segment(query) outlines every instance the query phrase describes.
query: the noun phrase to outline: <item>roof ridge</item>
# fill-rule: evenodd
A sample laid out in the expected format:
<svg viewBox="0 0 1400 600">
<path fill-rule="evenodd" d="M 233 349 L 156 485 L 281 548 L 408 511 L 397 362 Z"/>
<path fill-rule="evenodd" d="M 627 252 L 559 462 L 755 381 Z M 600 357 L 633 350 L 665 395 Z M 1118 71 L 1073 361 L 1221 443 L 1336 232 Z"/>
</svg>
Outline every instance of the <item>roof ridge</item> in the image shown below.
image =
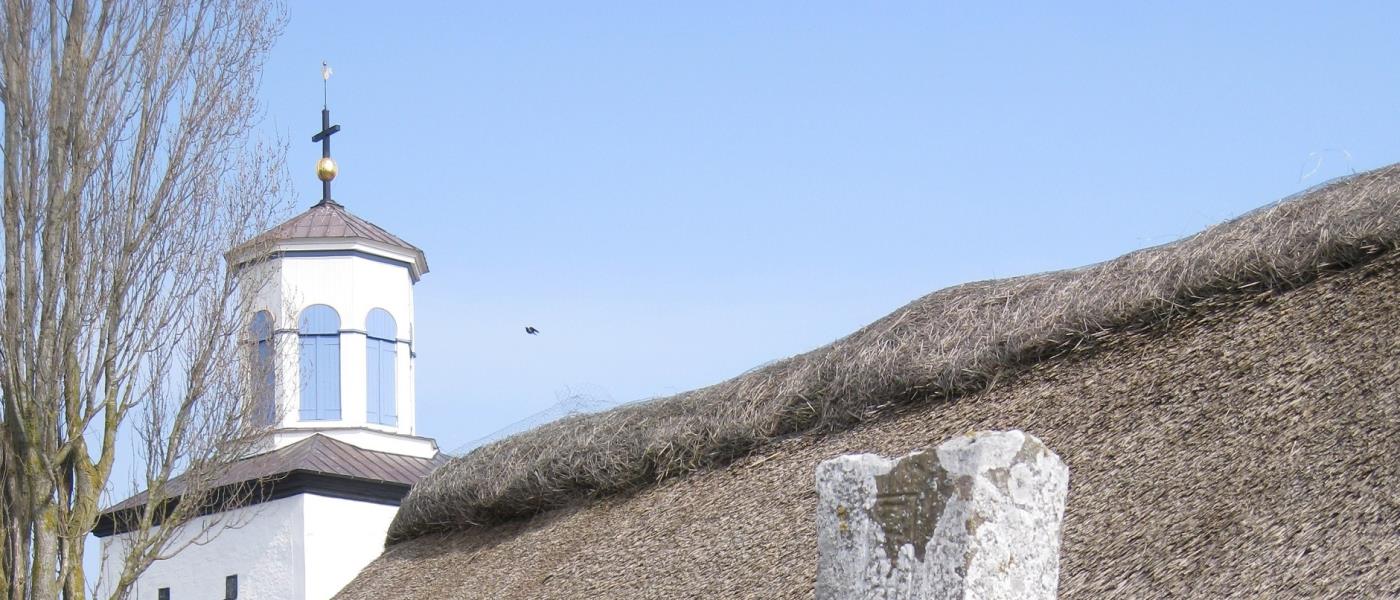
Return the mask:
<svg viewBox="0 0 1400 600">
<path fill-rule="evenodd" d="M 1315 280 L 1321 273 L 1365 262 L 1400 244 L 1400 164 L 1342 179 L 1263 207 L 1179 241 L 1139 250 L 1090 266 L 949 287 L 927 295 L 826 346 L 764 366 L 711 386 L 601 412 L 564 418 L 476 449 L 450 461 L 412 489 L 392 523 L 389 544 L 430 533 L 489 525 L 565 506 L 583 497 L 622 493 L 745 456 L 778 438 L 816 431 L 840 431 L 918 400 L 958 398 L 982 390 L 1014 370 L 1073 350 L 1107 332 L 1156 324 L 1214 296 L 1293 289 Z"/>
</svg>

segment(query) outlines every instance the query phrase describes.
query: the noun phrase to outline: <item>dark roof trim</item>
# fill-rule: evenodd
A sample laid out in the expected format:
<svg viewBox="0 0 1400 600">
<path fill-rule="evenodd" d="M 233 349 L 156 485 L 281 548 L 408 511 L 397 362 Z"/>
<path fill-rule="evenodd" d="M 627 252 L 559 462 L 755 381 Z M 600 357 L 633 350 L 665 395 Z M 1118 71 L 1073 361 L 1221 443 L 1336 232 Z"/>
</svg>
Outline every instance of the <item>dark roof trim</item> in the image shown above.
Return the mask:
<svg viewBox="0 0 1400 600">
<path fill-rule="evenodd" d="M 398 506 L 411 486 L 399 483 L 340 477 L 313 472 L 296 472 L 280 482 L 273 493 L 264 501 L 284 498 L 300 494 L 312 494 L 336 498 L 393 506 Z"/>
<path fill-rule="evenodd" d="M 354 249 L 328 249 L 324 250 L 279 250 L 269 253 L 263 257 L 248 258 L 234 263 L 234 269 L 240 269 L 252 263 L 267 260 L 273 260 L 286 257 L 339 257 L 348 256 L 360 258 L 388 265 L 401 267 L 407 270 L 411 279 L 415 283 L 421 279 L 421 274 L 414 269 L 415 265 L 409 261 L 399 260 L 381 255 Z M 421 273 L 427 273 L 426 267 Z"/>
<path fill-rule="evenodd" d="M 198 512 L 203 516 L 303 494 L 311 494 L 335 498 L 392 506 L 398 506 L 411 486 L 400 483 L 340 476 L 297 469 L 284 475 L 254 482 L 254 489 L 246 493 L 239 490 L 242 483 L 224 487 L 215 492 L 205 508 Z M 100 538 L 130 532 L 139 526 L 140 511 L 144 509 L 144 505 L 103 513 L 99 517 L 91 533 Z M 165 511 L 160 512 L 153 524 L 158 525 L 162 522 Z M 167 502 L 178 503 L 181 499 L 175 498 Z"/>
<path fill-rule="evenodd" d="M 352 256 L 403 268 L 408 269 L 411 275 L 413 274 L 413 266 L 409 261 L 399 260 L 359 250 L 347 249 L 329 249 L 327 250 L 279 250 L 271 254 L 273 258 L 290 257 L 329 257 Z"/>
</svg>

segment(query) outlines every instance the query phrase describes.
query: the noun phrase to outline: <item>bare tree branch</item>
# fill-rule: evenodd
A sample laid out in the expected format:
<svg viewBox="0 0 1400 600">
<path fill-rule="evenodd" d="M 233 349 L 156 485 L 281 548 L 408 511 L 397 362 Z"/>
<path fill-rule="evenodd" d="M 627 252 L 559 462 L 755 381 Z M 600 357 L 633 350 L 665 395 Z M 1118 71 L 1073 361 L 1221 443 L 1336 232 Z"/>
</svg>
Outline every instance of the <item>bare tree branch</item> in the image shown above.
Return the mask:
<svg viewBox="0 0 1400 600">
<path fill-rule="evenodd" d="M 74 600 L 85 597 L 83 539 L 95 525 L 122 435 L 139 436 L 148 502 L 139 513 L 141 528 L 128 538 L 119 586 L 103 593 L 119 599 L 145 566 L 182 546 L 181 527 L 218 502 L 244 501 L 218 484 L 227 464 L 249 453 L 267 422 L 253 391 L 246 306 L 259 282 L 239 279 L 223 264 L 223 252 L 267 227 L 282 203 L 283 149 L 254 143 L 250 131 L 260 112 L 256 99 L 262 62 L 283 24 L 282 8 L 251 0 L 5 0 L 0 27 L 0 101 L 3 105 L 3 265 L 0 275 L 0 509 L 0 600 Z"/>
</svg>

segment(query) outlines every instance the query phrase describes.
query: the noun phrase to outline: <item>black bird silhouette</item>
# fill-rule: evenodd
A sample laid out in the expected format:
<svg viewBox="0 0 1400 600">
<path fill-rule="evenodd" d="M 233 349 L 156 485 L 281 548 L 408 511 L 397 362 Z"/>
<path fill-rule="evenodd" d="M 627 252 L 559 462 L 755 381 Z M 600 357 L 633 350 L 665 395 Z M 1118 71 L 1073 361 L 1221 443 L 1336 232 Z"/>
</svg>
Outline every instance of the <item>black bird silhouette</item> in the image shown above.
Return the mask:
<svg viewBox="0 0 1400 600">
<path fill-rule="evenodd" d="M 526 326 L 525 329 L 526 333 L 530 335 L 536 335 L 540 332 L 538 329 L 532 326 Z"/>
</svg>

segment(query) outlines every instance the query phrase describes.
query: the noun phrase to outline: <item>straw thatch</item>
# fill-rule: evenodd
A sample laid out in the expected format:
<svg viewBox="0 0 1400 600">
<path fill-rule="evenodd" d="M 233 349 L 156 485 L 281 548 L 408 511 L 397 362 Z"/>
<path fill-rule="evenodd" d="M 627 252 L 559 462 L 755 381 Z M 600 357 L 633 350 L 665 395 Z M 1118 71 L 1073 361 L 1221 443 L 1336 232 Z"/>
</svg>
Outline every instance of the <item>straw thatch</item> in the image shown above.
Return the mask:
<svg viewBox="0 0 1400 600">
<path fill-rule="evenodd" d="M 1400 168 L 1393 167 L 1329 185 L 1178 242 L 1084 269 L 962 286 L 931 295 L 831 346 L 697 392 L 539 429 L 472 454 L 439 471 L 397 525 L 400 540 L 340 594 L 345 600 L 412 598 L 810 598 L 815 567 L 813 470 L 819 461 L 846 452 L 906 453 L 972 430 L 1021 428 L 1042 438 L 1071 465 L 1072 479 L 1064 531 L 1061 595 L 1066 598 L 1137 597 L 1400 597 L 1400 353 L 1400 251 Z M 501 519 L 563 504 L 578 495 L 629 489 L 514 522 Z M 656 477 L 726 461 L 730 463 L 647 486 Z M 769 438 L 805 428 L 823 433 Z"/>
<path fill-rule="evenodd" d="M 1103 335 L 1091 346 L 1011 372 L 988 389 L 948 402 L 919 403 L 839 433 L 789 437 L 728 465 L 521 521 L 421 537 L 392 546 L 341 593 L 341 600 L 455 599 L 812 598 L 816 553 L 814 468 L 822 460 L 847 452 L 905 453 L 973 430 L 1020 428 L 1042 437 L 1072 468 L 1062 550 L 1061 598 L 1400 598 L 1400 360 L 1400 251 L 1359 266 L 1330 273 L 1290 292 L 1219 294 L 1155 327 Z"/>
<path fill-rule="evenodd" d="M 767 366 L 714 386 L 601 413 L 562 420 L 478 449 L 445 465 L 411 491 L 389 531 L 390 545 L 424 535 L 502 523 L 592 498 L 635 490 L 675 476 L 726 464 L 795 433 L 840 431 L 906 406 L 922 406 L 979 392 L 1027 365 L 1089 345 L 1116 333 L 1160 325 L 1188 315 L 1202 303 L 1224 294 L 1263 293 L 1294 288 L 1324 273 L 1360 263 L 1394 247 L 1400 237 L 1400 167 L 1393 166 L 1330 183 L 1169 245 L 1150 248 L 1086 268 L 963 285 L 933 293 L 826 347 Z"/>
</svg>

